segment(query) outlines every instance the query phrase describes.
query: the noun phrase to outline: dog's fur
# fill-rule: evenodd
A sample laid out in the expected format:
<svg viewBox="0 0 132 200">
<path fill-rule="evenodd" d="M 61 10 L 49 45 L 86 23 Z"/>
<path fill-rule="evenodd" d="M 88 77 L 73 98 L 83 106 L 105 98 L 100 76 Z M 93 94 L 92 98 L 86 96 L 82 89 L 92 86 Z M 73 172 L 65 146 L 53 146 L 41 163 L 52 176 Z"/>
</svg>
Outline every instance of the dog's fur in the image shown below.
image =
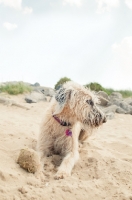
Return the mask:
<svg viewBox="0 0 132 200">
<path fill-rule="evenodd" d="M 45 115 L 38 140 L 37 149 L 39 153 L 42 166 L 44 165 L 44 157 L 52 155 L 54 153 L 60 154 L 64 156 L 64 158 L 55 176 L 56 179 L 63 178 L 71 174 L 71 171 L 74 165 L 77 161 L 79 157 L 78 148 L 78 141 L 87 139 L 88 136 L 91 135 L 93 129 L 99 126 L 106 121 L 105 115 L 103 113 L 96 105 L 98 103 L 98 99 L 96 95 L 88 89 L 75 83 L 71 81 L 64 84 L 63 87 L 58 90 L 55 97 L 54 96 L 45 112 Z M 60 125 L 54 118 L 53 115 L 58 117 L 61 120 L 67 123 L 70 123 L 70 127 Z M 72 136 L 66 136 L 65 131 L 69 128 L 72 132 Z"/>
</svg>

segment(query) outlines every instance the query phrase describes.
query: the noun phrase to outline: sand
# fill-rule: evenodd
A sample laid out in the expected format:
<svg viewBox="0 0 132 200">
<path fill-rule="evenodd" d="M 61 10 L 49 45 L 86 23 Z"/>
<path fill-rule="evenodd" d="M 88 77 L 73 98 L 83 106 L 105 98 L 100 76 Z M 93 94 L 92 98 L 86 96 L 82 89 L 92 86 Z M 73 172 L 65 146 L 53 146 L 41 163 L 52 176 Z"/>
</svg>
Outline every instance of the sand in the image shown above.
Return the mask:
<svg viewBox="0 0 132 200">
<path fill-rule="evenodd" d="M 57 156 L 46 158 L 44 177 L 43 182 L 36 178 L 34 174 L 27 172 L 16 163 L 21 148 L 30 148 L 34 149 L 35 147 L 39 131 L 40 124 L 44 114 L 45 109 L 49 103 L 47 102 L 40 102 L 36 104 L 28 104 L 24 102 L 24 95 L 19 95 L 17 96 L 7 96 L 11 99 L 13 99 L 29 108 L 29 110 L 24 109 L 14 106 L 9 106 L 0 104 L 0 200 L 68 200 L 104 200 L 102 199 L 111 200 L 132 200 L 132 116 L 128 115 L 116 114 L 114 119 L 109 121 L 100 128 L 90 137 L 88 141 L 83 143 L 80 153 L 80 157 L 79 161 L 73 169 L 71 177 L 60 180 L 54 180 L 54 174 L 56 173 L 56 169 L 60 162 L 61 157 Z"/>
</svg>

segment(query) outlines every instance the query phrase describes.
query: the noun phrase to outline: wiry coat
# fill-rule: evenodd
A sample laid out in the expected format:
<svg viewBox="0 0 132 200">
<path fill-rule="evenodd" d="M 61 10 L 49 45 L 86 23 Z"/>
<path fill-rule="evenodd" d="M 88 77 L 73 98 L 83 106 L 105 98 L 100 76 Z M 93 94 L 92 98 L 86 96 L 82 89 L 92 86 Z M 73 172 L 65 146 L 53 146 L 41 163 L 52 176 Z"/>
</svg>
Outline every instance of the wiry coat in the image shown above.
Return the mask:
<svg viewBox="0 0 132 200">
<path fill-rule="evenodd" d="M 75 83 L 70 81 L 64 84 L 59 90 L 56 94 L 55 98 L 53 98 L 45 112 L 45 116 L 43 121 L 40 134 L 38 140 L 37 149 L 40 154 L 41 160 L 46 156 L 52 155 L 50 154 L 55 153 L 61 154 L 65 156 L 63 161 L 56 175 L 56 179 L 62 178 L 67 175 L 70 175 L 72 169 L 75 163 L 79 158 L 78 147 L 78 140 L 85 140 L 92 132 L 93 128 L 97 127 L 106 121 L 105 115 L 97 108 L 96 103 L 98 103 L 98 99 L 96 95 L 88 89 Z M 63 126 L 58 123 L 53 116 L 59 117 L 60 121 L 66 122 L 66 124 L 70 124 L 70 126 Z M 68 128 L 72 131 L 72 136 L 67 136 L 65 133 Z"/>
</svg>

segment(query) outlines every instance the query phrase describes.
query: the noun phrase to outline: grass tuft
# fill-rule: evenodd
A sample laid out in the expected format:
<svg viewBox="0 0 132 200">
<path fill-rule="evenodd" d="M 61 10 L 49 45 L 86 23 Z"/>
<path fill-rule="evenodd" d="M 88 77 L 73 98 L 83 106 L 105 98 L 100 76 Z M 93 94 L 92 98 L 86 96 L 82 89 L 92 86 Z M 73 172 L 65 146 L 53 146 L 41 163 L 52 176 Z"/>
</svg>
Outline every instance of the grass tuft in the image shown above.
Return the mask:
<svg viewBox="0 0 132 200">
<path fill-rule="evenodd" d="M 13 95 L 21 94 L 29 92 L 31 92 L 32 88 L 31 90 L 31 87 L 26 84 L 23 83 L 23 82 L 19 82 L 15 84 L 8 83 L 5 85 L 1 85 L 0 87 L 0 91 L 3 92 Z"/>
<path fill-rule="evenodd" d="M 117 92 L 120 92 L 124 98 L 131 97 L 132 97 L 132 91 L 130 90 L 120 90 Z"/>
<path fill-rule="evenodd" d="M 60 86 L 64 84 L 65 82 L 70 81 L 71 81 L 71 79 L 66 77 L 61 78 L 55 85 L 55 88 L 56 90 L 60 88 Z"/>
<path fill-rule="evenodd" d="M 99 91 L 103 91 L 107 93 L 109 95 L 113 92 L 117 92 L 121 93 L 124 98 L 131 97 L 132 95 L 132 91 L 130 90 L 115 90 L 111 88 L 105 88 L 99 84 L 95 82 L 94 83 L 90 83 L 85 85 L 85 86 L 90 88 L 90 89 L 98 92 Z"/>
</svg>

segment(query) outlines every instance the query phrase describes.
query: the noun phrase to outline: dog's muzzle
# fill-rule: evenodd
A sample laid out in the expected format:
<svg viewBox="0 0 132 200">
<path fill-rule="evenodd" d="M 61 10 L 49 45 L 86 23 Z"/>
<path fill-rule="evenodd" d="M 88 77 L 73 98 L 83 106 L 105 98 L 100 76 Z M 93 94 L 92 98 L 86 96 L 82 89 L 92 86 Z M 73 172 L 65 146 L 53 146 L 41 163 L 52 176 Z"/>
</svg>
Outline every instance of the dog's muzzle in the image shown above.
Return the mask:
<svg viewBox="0 0 132 200">
<path fill-rule="evenodd" d="M 103 113 L 97 112 L 93 112 L 95 113 L 90 113 L 88 116 L 88 120 L 86 120 L 86 123 L 92 126 L 93 127 L 99 127 L 101 124 L 106 123 L 107 120 L 105 115 Z"/>
</svg>

